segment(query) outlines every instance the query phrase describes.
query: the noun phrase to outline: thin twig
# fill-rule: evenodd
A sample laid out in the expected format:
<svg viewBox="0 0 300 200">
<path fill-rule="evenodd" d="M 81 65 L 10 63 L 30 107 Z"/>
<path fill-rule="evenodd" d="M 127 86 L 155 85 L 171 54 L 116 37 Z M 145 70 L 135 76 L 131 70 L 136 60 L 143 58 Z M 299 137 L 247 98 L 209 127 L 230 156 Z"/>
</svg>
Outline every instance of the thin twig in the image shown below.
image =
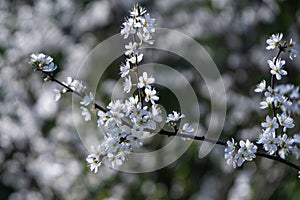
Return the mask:
<svg viewBox="0 0 300 200">
<path fill-rule="evenodd" d="M 67 85 L 55 78 L 51 73 L 47 72 L 41 71 L 43 74 L 47 75 L 47 76 L 51 81 L 55 82 L 64 87 L 69 91 L 74 93 L 79 96 L 79 97 L 84 98 L 84 95 L 83 94 L 78 92 L 79 91 L 74 90 Z M 94 103 L 94 107 L 97 109 L 102 110 L 100 111 L 106 112 L 107 110 L 98 104 L 96 103 Z"/>
</svg>

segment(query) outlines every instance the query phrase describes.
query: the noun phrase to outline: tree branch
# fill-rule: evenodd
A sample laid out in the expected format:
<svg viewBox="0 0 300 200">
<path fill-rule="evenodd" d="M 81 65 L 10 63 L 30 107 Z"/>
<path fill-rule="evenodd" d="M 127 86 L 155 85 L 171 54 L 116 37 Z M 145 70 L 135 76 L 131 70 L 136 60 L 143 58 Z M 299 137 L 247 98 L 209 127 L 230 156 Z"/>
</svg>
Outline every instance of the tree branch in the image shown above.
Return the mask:
<svg viewBox="0 0 300 200">
<path fill-rule="evenodd" d="M 158 134 L 163 135 L 170 137 L 177 137 L 202 141 L 210 142 L 210 143 L 219 145 L 227 147 L 227 143 L 223 141 L 206 138 L 203 136 L 191 135 L 174 132 L 167 131 L 162 129 Z M 256 156 L 263 157 L 276 161 L 280 162 L 299 171 L 300 171 L 300 166 L 295 164 L 295 163 L 289 161 L 281 158 L 282 157 L 267 154 L 267 153 L 262 152 L 258 152 L 257 151 Z M 40 71 L 44 74 L 52 81 L 55 82 L 64 87 L 69 91 L 74 93 L 82 98 L 84 97 L 84 95 L 74 90 L 65 84 L 54 77 L 51 73 L 42 71 Z M 95 108 L 100 110 L 104 112 L 108 111 L 103 107 L 96 103 L 94 105 Z M 277 57 L 278 57 L 280 53 L 278 53 Z"/>
</svg>

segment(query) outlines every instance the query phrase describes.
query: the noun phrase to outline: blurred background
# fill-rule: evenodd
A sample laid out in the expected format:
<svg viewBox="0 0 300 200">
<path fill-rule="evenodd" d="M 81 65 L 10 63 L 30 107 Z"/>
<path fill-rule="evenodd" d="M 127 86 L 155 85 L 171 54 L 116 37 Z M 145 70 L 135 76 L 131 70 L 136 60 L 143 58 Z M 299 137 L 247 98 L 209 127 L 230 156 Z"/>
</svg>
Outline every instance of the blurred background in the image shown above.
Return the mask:
<svg viewBox="0 0 300 200">
<path fill-rule="evenodd" d="M 240 169 L 234 170 L 225 164 L 223 147 L 215 146 L 213 151 L 205 158 L 198 159 L 199 142 L 194 142 L 188 150 L 177 161 L 162 169 L 148 173 L 133 174 L 115 171 L 102 166 L 98 174 L 91 173 L 86 165 L 85 158 L 89 152 L 82 143 L 73 122 L 73 117 L 81 117 L 79 107 L 72 111 L 71 96 L 67 95 L 58 103 L 54 103 L 52 89 L 56 86 L 51 83 L 44 83 L 40 74 L 32 71 L 31 67 L 27 64 L 29 55 L 34 52 L 43 52 L 52 56 L 59 67 L 57 77 L 63 80 L 67 76 L 74 76 L 86 56 L 97 44 L 120 31 L 121 24 L 136 1 L 122 0 L 106 0 L 100 1 L 81 0 L 0 0 L 0 166 L 0 199 L 31 199 L 108 199 L 112 200 L 125 199 L 190 199 L 213 200 L 228 199 L 232 200 L 249 199 L 300 199 L 300 183 L 295 170 L 267 159 L 259 158 L 254 162 L 247 163 Z M 300 1 L 250 0 L 241 1 L 229 0 L 214 0 L 210 1 L 200 0 L 151 0 L 140 2 L 156 20 L 158 26 L 182 32 L 198 41 L 209 52 L 219 69 L 226 87 L 227 98 L 227 115 L 223 133 L 220 139 L 225 141 L 232 137 L 239 139 L 249 138 L 255 140 L 266 112 L 262 112 L 258 109 L 261 96 L 254 94 L 255 85 L 263 79 L 269 80 L 269 68 L 266 61 L 274 56 L 274 52 L 267 52 L 265 41 L 273 33 L 282 32 L 286 40 L 292 39 L 299 43 L 300 15 Z M 182 59 L 162 55 L 157 61 L 176 68 L 188 77 L 198 95 L 201 112 L 201 128 L 205 129 L 209 118 L 210 105 L 205 87 L 200 78 L 193 76 L 192 68 Z M 101 83 L 99 101 L 104 105 L 108 102 L 111 89 L 117 83 L 120 60 L 113 63 L 111 69 L 107 71 Z M 281 81 L 300 84 L 300 61 L 297 57 L 294 61 L 287 60 L 286 64 L 289 77 Z M 96 128 L 95 123 L 90 123 L 83 127 L 86 132 L 85 137 L 93 141 L 93 132 Z M 164 96 L 165 102 L 170 102 L 176 107 L 176 102 L 172 101 L 173 95 Z M 154 145 L 165 137 L 157 135 L 153 140 Z M 298 125 L 293 131 L 299 131 Z M 295 118 L 296 125 L 300 119 Z"/>
</svg>

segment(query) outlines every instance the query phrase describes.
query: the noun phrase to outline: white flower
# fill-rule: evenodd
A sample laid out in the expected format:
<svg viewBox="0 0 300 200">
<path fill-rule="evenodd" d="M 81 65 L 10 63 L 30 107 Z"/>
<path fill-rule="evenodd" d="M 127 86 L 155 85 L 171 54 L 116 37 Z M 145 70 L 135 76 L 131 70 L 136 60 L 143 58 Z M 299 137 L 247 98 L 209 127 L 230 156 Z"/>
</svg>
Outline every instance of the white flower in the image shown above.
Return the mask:
<svg viewBox="0 0 300 200">
<path fill-rule="evenodd" d="M 269 67 L 272 69 L 270 71 L 272 75 L 276 75 L 276 78 L 277 80 L 281 80 L 282 75 L 287 75 L 287 71 L 286 71 L 282 69 L 285 64 L 285 60 L 281 60 L 280 57 L 278 60 L 274 60 L 277 58 L 274 57 L 272 61 L 270 60 L 268 60 Z"/>
<path fill-rule="evenodd" d="M 148 76 L 147 72 L 143 72 L 143 75 L 139 77 L 139 81 L 137 85 L 138 88 L 148 87 L 152 87 L 149 85 L 152 84 L 155 82 L 155 79 L 151 76 L 148 77 Z"/>
<path fill-rule="evenodd" d="M 275 117 L 274 116 L 272 120 L 269 116 L 266 116 L 266 122 L 264 122 L 260 125 L 264 128 L 266 128 L 265 131 L 265 133 L 270 133 L 275 131 L 275 128 L 276 130 L 279 126 L 277 122 L 277 118 Z"/>
<path fill-rule="evenodd" d="M 280 34 L 278 33 L 276 34 L 272 34 L 272 35 L 268 40 L 267 38 L 266 43 L 269 45 L 265 48 L 268 50 L 270 50 L 276 48 L 278 46 L 279 46 L 280 43 L 279 43 L 281 40 L 283 36 L 283 35 L 281 32 Z"/>
<path fill-rule="evenodd" d="M 149 118 L 149 113 L 146 109 L 148 108 L 146 107 L 142 108 L 142 106 L 141 102 L 139 102 L 136 107 L 132 107 L 131 110 L 131 114 L 129 115 L 130 119 L 134 124 L 140 126 L 138 127 L 143 128 L 143 126 L 147 125 L 147 122 Z"/>
<path fill-rule="evenodd" d="M 137 43 L 135 41 L 134 43 L 130 42 L 129 43 L 128 45 L 125 45 L 126 51 L 125 50 L 125 55 L 129 56 L 130 55 L 138 55 L 138 47 L 139 47 Z"/>
<path fill-rule="evenodd" d="M 182 128 L 179 132 L 179 133 L 184 134 L 188 134 L 189 136 L 189 134 L 194 132 L 194 128 L 188 123 L 185 123 Z M 181 137 L 182 140 L 189 140 L 191 139 L 187 138 Z"/>
<path fill-rule="evenodd" d="M 294 49 L 290 49 L 289 51 L 288 49 L 289 57 L 292 61 L 294 57 L 295 58 L 296 58 L 298 53 L 298 51 Z"/>
<path fill-rule="evenodd" d="M 185 116 L 184 114 L 180 114 L 179 112 L 173 111 L 173 114 L 168 114 L 166 121 L 166 123 L 171 122 L 175 122 L 182 118 L 186 117 Z"/>
<path fill-rule="evenodd" d="M 291 93 L 289 97 L 291 98 L 289 99 L 298 99 L 299 97 L 299 86 L 298 86 L 294 88 Z"/>
<path fill-rule="evenodd" d="M 134 17 L 138 17 L 145 14 L 147 12 L 145 8 L 138 5 L 135 5 L 132 11 L 130 11 L 130 16 Z"/>
<path fill-rule="evenodd" d="M 258 84 L 256 90 L 255 88 L 255 92 L 265 92 L 266 90 L 266 82 L 264 79 L 262 82 Z"/>
<path fill-rule="evenodd" d="M 86 159 L 87 162 L 89 166 L 91 171 L 95 171 L 93 172 L 96 173 L 98 172 L 98 166 L 99 168 L 102 162 L 100 155 L 100 154 L 94 146 L 91 147 L 91 152 L 92 152 Z"/>
<path fill-rule="evenodd" d="M 124 65 L 123 63 L 120 67 L 120 73 L 121 77 L 124 77 L 128 75 L 130 71 L 130 65 L 129 61 L 126 61 Z"/>
<path fill-rule="evenodd" d="M 106 113 L 100 110 L 99 110 L 97 114 L 98 116 L 98 120 L 97 121 L 98 127 L 103 126 L 104 126 L 107 121 L 109 118 L 106 114 Z"/>
<path fill-rule="evenodd" d="M 134 19 L 130 18 L 128 20 L 123 23 L 123 28 L 121 30 L 121 35 L 125 36 L 124 37 L 124 39 L 128 38 L 129 34 L 135 34 L 136 32 L 135 26 L 135 22 Z"/>
<path fill-rule="evenodd" d="M 298 177 L 300 180 L 300 171 L 298 171 Z"/>
<path fill-rule="evenodd" d="M 267 97 L 264 101 L 260 102 L 260 109 L 271 108 L 272 107 L 272 103 L 274 102 L 272 97 Z"/>
<path fill-rule="evenodd" d="M 91 119 L 91 115 L 88 109 L 82 106 L 80 107 L 82 111 L 81 115 L 82 113 L 82 116 L 84 116 L 85 121 L 90 121 Z"/>
<path fill-rule="evenodd" d="M 294 134 L 293 138 L 295 143 L 300 144 L 300 134 Z"/>
<path fill-rule="evenodd" d="M 143 41 L 151 45 L 155 42 L 154 41 L 152 38 L 153 38 L 149 31 L 139 31 L 137 34 L 137 35 L 141 41 Z"/>
<path fill-rule="evenodd" d="M 141 62 L 143 58 L 143 54 L 136 54 L 138 55 L 134 55 L 128 59 L 127 60 L 131 62 L 133 64 L 137 64 Z"/>
<path fill-rule="evenodd" d="M 148 113 L 149 118 L 147 122 L 147 128 L 154 130 L 156 129 L 156 124 L 160 122 L 162 122 L 161 111 L 159 107 L 158 108 L 157 104 L 153 104 L 151 108 L 151 112 Z"/>
<path fill-rule="evenodd" d="M 284 135 L 279 137 L 280 141 L 279 143 L 280 149 L 278 153 L 281 158 L 285 159 L 285 155 L 290 151 L 291 151 L 293 147 L 294 141 L 292 138 L 287 138 L 289 137 L 285 134 L 282 134 Z"/>
<path fill-rule="evenodd" d="M 257 152 L 257 146 L 252 143 L 247 139 L 245 143 L 242 139 L 239 143 L 240 147 L 237 153 L 236 155 L 235 153 L 234 160 L 235 164 L 239 167 L 246 161 L 251 161 L 256 157 L 255 153 Z"/>
<path fill-rule="evenodd" d="M 139 98 L 138 95 L 133 96 L 135 97 L 132 96 L 131 98 L 130 96 L 128 100 L 126 100 L 126 104 L 125 102 L 127 109 L 127 111 L 130 112 L 137 106 L 139 102 Z M 128 115 L 128 114 L 129 113 L 125 114 Z"/>
<path fill-rule="evenodd" d="M 33 64 L 34 65 L 40 70 L 44 71 L 45 72 L 52 72 L 56 70 L 57 68 L 57 66 L 52 62 L 53 60 L 53 58 L 42 53 L 38 53 L 40 54 L 31 54 L 29 59 L 29 63 Z"/>
<path fill-rule="evenodd" d="M 42 69 L 42 71 L 47 72 L 52 72 L 56 70 L 57 68 L 57 66 L 52 62 L 47 65 L 44 65 Z"/>
<path fill-rule="evenodd" d="M 54 96 L 54 101 L 57 102 L 61 97 L 61 91 L 55 88 L 54 90 L 53 88 Z"/>
<path fill-rule="evenodd" d="M 114 168 L 116 166 L 122 165 L 123 163 L 122 159 L 120 159 L 120 157 L 113 155 L 115 154 L 109 153 L 108 152 L 107 157 L 108 159 L 112 168 Z"/>
<path fill-rule="evenodd" d="M 234 169 L 235 167 L 236 169 L 236 164 L 235 155 L 237 152 L 236 153 L 237 148 L 237 144 L 234 140 L 233 137 L 231 141 L 228 140 L 227 142 L 227 146 L 224 151 L 225 151 L 225 155 L 224 156 L 226 160 L 228 165 L 232 165 Z"/>
<path fill-rule="evenodd" d="M 283 128 L 284 126 L 283 131 L 286 132 L 286 129 L 289 128 L 293 128 L 295 126 L 294 123 L 293 119 L 284 112 L 284 113 L 281 114 L 277 114 L 277 117 L 279 121 L 279 123 Z"/>
<path fill-rule="evenodd" d="M 65 85 L 70 88 L 74 91 L 81 92 L 86 89 L 85 88 L 80 82 L 81 81 L 75 80 L 74 81 L 72 77 L 67 77 L 67 78 L 66 82 L 61 82 Z M 62 93 L 64 93 L 69 92 L 67 88 L 63 88 Z"/>
<path fill-rule="evenodd" d="M 127 93 L 129 93 L 130 92 L 133 85 L 131 81 L 131 77 L 129 75 L 127 79 L 127 77 L 125 77 L 125 81 L 123 85 L 123 91 Z"/>
<path fill-rule="evenodd" d="M 271 132 L 267 133 L 264 133 L 259 135 L 259 140 L 256 142 L 259 144 L 263 144 L 264 149 L 271 155 L 272 155 L 277 152 L 278 148 L 277 146 L 280 142 L 280 139 L 278 138 L 276 138 L 275 132 Z"/>
<path fill-rule="evenodd" d="M 143 136 L 143 131 L 142 131 L 134 128 L 130 130 L 130 135 L 128 135 L 126 139 L 127 139 L 127 142 L 130 148 L 129 151 L 132 151 L 142 146 L 143 144 L 140 138 Z"/>
<path fill-rule="evenodd" d="M 298 148 L 297 145 L 293 144 L 295 145 L 291 146 L 291 148 L 289 149 L 298 161 L 300 154 L 300 152 Z"/>
<path fill-rule="evenodd" d="M 87 96 L 86 94 L 82 100 L 81 100 L 80 104 L 86 106 L 87 106 L 92 103 L 94 103 L 94 97 L 91 91 Z"/>
<path fill-rule="evenodd" d="M 296 58 L 298 51 L 292 48 L 294 46 L 295 46 L 296 43 L 291 39 L 290 38 L 290 43 L 289 41 L 287 52 L 289 53 L 289 57 L 292 61 L 294 57 L 295 58 Z"/>
<path fill-rule="evenodd" d="M 112 101 L 108 104 L 107 109 L 109 109 L 111 111 L 122 113 L 124 113 L 126 109 L 124 103 L 123 105 L 123 101 L 119 99 L 117 100 Z"/>
<path fill-rule="evenodd" d="M 155 19 L 151 18 L 149 13 L 146 14 L 142 17 L 140 17 L 140 20 L 144 28 L 144 31 L 155 32 Z"/>
<path fill-rule="evenodd" d="M 40 54 L 31 54 L 29 60 L 29 62 L 34 63 L 44 63 L 44 61 L 45 57 L 47 56 L 42 53 L 38 53 Z"/>
<path fill-rule="evenodd" d="M 242 139 L 239 143 L 240 147 L 240 150 L 239 148 L 238 153 L 244 155 L 242 156 L 245 160 L 249 161 L 252 161 L 254 157 L 255 158 L 256 157 L 255 153 L 257 152 L 257 146 L 252 143 L 247 139 L 245 143 Z"/>
<path fill-rule="evenodd" d="M 155 89 L 153 89 L 146 87 L 145 90 L 145 96 L 146 94 L 145 99 L 146 103 L 147 102 L 151 101 L 152 104 L 154 104 L 156 103 L 154 102 L 159 100 L 159 97 L 156 95 L 157 93 Z"/>
</svg>

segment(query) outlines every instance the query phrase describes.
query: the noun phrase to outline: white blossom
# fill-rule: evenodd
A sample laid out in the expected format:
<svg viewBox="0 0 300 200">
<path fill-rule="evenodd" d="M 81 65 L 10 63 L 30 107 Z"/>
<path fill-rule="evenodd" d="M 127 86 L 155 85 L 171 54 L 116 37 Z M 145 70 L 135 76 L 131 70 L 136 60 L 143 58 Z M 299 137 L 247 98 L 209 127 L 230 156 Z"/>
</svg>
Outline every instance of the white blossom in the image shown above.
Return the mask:
<svg viewBox="0 0 300 200">
<path fill-rule="evenodd" d="M 265 92 L 266 90 L 266 82 L 264 79 L 262 82 L 258 84 L 256 90 L 255 88 L 255 92 Z"/>
<path fill-rule="evenodd" d="M 277 152 L 278 148 L 277 146 L 280 142 L 280 139 L 276 137 L 275 132 L 267 132 L 269 133 L 264 133 L 259 135 L 259 140 L 256 142 L 259 144 L 263 144 L 264 149 L 271 155 L 272 155 Z"/>
<path fill-rule="evenodd" d="M 126 20 L 123 24 L 123 28 L 121 30 L 121 35 L 123 35 L 124 39 L 129 38 L 127 37 L 131 34 L 135 34 L 136 32 L 135 23 L 134 19 L 130 18 L 128 18 L 127 21 Z"/>
<path fill-rule="evenodd" d="M 272 120 L 267 114 L 266 119 L 267 120 L 260 125 L 264 128 L 265 128 L 265 131 L 263 132 L 267 133 L 271 133 L 275 131 L 275 128 L 276 130 L 279 126 L 277 122 L 277 118 L 275 117 L 274 116 Z"/>
<path fill-rule="evenodd" d="M 150 101 L 153 105 L 154 104 L 156 103 L 154 102 L 159 100 L 159 97 L 155 94 L 157 94 L 156 90 L 154 88 L 152 89 L 148 87 L 146 87 L 145 90 L 145 96 L 146 94 L 145 99 L 145 101 L 148 102 Z"/>
<path fill-rule="evenodd" d="M 282 69 L 285 64 L 285 60 L 281 60 L 280 58 L 276 60 L 275 59 L 277 58 L 273 58 L 273 60 L 268 60 L 269 67 L 272 69 L 270 71 L 272 75 L 275 75 L 277 80 L 281 80 L 282 75 L 287 75 L 287 71 L 286 71 Z"/>
<path fill-rule="evenodd" d="M 123 84 L 123 91 L 127 93 L 129 93 L 130 92 L 133 85 L 131 81 L 131 77 L 129 76 L 127 77 L 125 77 L 125 82 Z"/>
<path fill-rule="evenodd" d="M 242 139 L 239 143 L 240 147 L 239 151 L 238 149 L 238 154 L 242 154 L 242 158 L 248 161 L 252 161 L 254 157 L 255 158 L 256 157 L 255 153 L 257 152 L 257 146 L 251 142 L 247 139 L 245 143 Z"/>
<path fill-rule="evenodd" d="M 91 119 L 91 115 L 89 111 L 86 107 L 81 106 L 80 109 L 81 107 L 82 113 L 81 112 L 82 116 L 84 116 L 85 121 L 90 121 Z"/>
<path fill-rule="evenodd" d="M 56 70 L 57 68 L 57 66 L 52 62 L 47 65 L 45 65 L 42 67 L 42 71 L 47 72 L 52 72 Z"/>
<path fill-rule="evenodd" d="M 295 46 L 296 43 L 291 39 L 290 40 L 290 41 L 288 45 L 288 49 L 286 51 L 288 52 L 290 60 L 291 59 L 292 60 L 297 57 L 298 51 L 292 48 L 294 46 Z"/>
<path fill-rule="evenodd" d="M 138 5 L 135 5 L 132 11 L 130 11 L 130 16 L 133 17 L 138 17 L 145 14 L 147 12 L 145 8 Z"/>
<path fill-rule="evenodd" d="M 266 43 L 269 45 L 265 48 L 268 50 L 270 50 L 276 48 L 278 46 L 279 46 L 280 43 L 279 43 L 281 40 L 283 36 L 283 35 L 281 32 L 280 34 L 278 33 L 276 34 L 272 34 L 272 35 L 268 40 L 267 38 Z"/>
<path fill-rule="evenodd" d="M 127 60 L 129 61 L 133 64 L 135 64 L 133 65 L 137 64 L 141 62 L 143 58 L 143 54 L 135 54 L 137 55 L 133 55 Z"/>
<path fill-rule="evenodd" d="M 272 103 L 274 102 L 272 97 L 267 97 L 266 99 L 261 102 L 260 103 L 260 109 L 271 108 L 272 107 Z"/>
<path fill-rule="evenodd" d="M 87 106 L 93 103 L 94 103 L 94 99 L 95 101 L 94 96 L 91 91 L 89 94 L 84 96 L 80 103 L 82 105 Z"/>
<path fill-rule="evenodd" d="M 54 90 L 53 88 L 54 96 L 54 101 L 57 102 L 61 97 L 61 91 L 55 88 Z"/>
<path fill-rule="evenodd" d="M 137 35 L 140 40 L 145 42 L 151 45 L 154 43 L 153 37 L 149 31 L 142 31 L 141 33 L 141 31 L 137 33 Z"/>
<path fill-rule="evenodd" d="M 86 159 L 87 162 L 89 166 L 91 171 L 95 171 L 93 172 L 96 173 L 98 172 L 98 166 L 99 168 L 102 163 L 102 161 L 100 155 L 100 154 L 96 147 L 92 146 L 91 149 L 91 153 Z"/>
<path fill-rule="evenodd" d="M 105 126 L 106 122 L 110 119 L 109 118 L 106 114 L 106 113 L 100 110 L 99 110 L 97 114 L 98 118 L 97 122 L 98 126 L 98 127 L 103 126 Z"/>
<path fill-rule="evenodd" d="M 171 122 L 175 122 L 182 118 L 186 117 L 185 116 L 184 114 L 180 114 L 179 112 L 173 111 L 173 114 L 168 114 L 166 121 L 166 123 Z"/>
<path fill-rule="evenodd" d="M 295 143 L 300 144 L 300 134 L 294 134 L 293 138 Z"/>
<path fill-rule="evenodd" d="M 52 72 L 56 70 L 57 68 L 57 67 L 53 62 L 53 58 L 42 53 L 38 53 L 40 54 L 31 54 L 29 59 L 29 63 L 33 65 L 38 69 L 45 72 Z"/>
<path fill-rule="evenodd" d="M 143 72 L 143 75 L 139 77 L 139 81 L 137 87 L 140 88 L 147 87 L 151 87 L 150 84 L 152 84 L 156 81 L 155 80 L 152 76 L 148 76 L 148 73 L 147 72 Z"/>
<path fill-rule="evenodd" d="M 188 123 L 185 123 L 182 128 L 179 132 L 179 133 L 184 134 L 190 135 L 190 134 L 194 132 L 194 128 Z M 189 140 L 191 139 L 187 138 L 181 137 L 182 140 Z"/>
<path fill-rule="evenodd" d="M 149 13 L 146 13 L 144 16 L 139 18 L 144 28 L 144 31 L 153 32 L 151 33 L 155 32 L 155 19 L 151 18 Z"/>
<path fill-rule="evenodd" d="M 129 56 L 130 55 L 138 55 L 138 51 L 139 45 L 135 42 L 129 42 L 129 44 L 127 45 L 125 45 L 126 51 L 125 50 L 125 55 Z"/>
<path fill-rule="evenodd" d="M 225 151 L 225 155 L 224 156 L 228 165 L 230 165 L 234 168 L 236 168 L 236 164 L 235 155 L 237 152 L 237 144 L 234 140 L 233 137 L 231 141 L 228 140 L 227 142 L 227 146 L 224 151 Z"/>
<path fill-rule="evenodd" d="M 128 75 L 130 71 L 130 65 L 129 61 L 126 61 L 124 65 L 124 62 L 120 67 L 120 73 L 121 77 L 124 77 Z"/>
<path fill-rule="evenodd" d="M 285 134 L 284 134 L 278 138 L 280 139 L 279 145 L 280 149 L 278 153 L 281 158 L 285 159 L 286 154 L 290 152 L 291 151 L 293 147 L 294 141 L 292 138 L 287 138 L 289 137 Z"/>
<path fill-rule="evenodd" d="M 147 128 L 154 130 L 156 129 L 157 123 L 163 122 L 162 121 L 161 111 L 157 104 L 153 104 L 151 108 L 151 112 L 148 113 L 149 118 L 147 124 Z"/>
<path fill-rule="evenodd" d="M 67 77 L 67 78 L 66 82 L 61 82 L 65 85 L 71 89 L 80 93 L 86 89 L 82 84 L 80 81 L 76 80 L 75 80 L 71 77 Z M 62 93 L 64 93 L 68 92 L 68 89 L 67 88 L 63 88 Z"/>
<path fill-rule="evenodd" d="M 284 112 L 285 113 L 279 114 L 277 114 L 277 117 L 279 121 L 279 123 L 283 128 L 283 130 L 285 133 L 287 128 L 292 128 L 296 125 L 294 125 L 294 120 Z"/>
</svg>

